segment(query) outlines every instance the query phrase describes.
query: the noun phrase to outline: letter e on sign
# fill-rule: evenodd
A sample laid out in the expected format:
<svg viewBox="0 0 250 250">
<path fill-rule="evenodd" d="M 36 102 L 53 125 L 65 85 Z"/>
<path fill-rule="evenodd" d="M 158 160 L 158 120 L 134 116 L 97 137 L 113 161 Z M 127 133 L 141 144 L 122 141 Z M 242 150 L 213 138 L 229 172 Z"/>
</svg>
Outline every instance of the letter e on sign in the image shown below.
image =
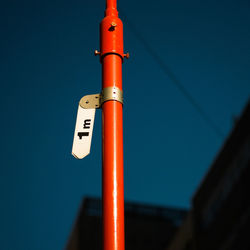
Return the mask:
<svg viewBox="0 0 250 250">
<path fill-rule="evenodd" d="M 86 156 L 90 153 L 91 144 L 93 128 L 94 124 L 95 113 L 95 109 L 86 109 L 82 108 L 79 104 L 78 109 L 76 123 L 74 137 L 72 150 L 72 154 L 75 158 L 80 159 L 84 158 Z"/>
</svg>

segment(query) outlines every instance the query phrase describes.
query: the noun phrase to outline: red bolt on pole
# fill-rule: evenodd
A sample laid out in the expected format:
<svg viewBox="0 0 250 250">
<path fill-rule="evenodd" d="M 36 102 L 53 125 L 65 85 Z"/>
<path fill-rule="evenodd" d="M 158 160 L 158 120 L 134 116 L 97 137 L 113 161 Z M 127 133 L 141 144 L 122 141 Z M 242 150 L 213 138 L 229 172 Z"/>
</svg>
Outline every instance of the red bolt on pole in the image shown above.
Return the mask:
<svg viewBox="0 0 250 250">
<path fill-rule="evenodd" d="M 103 157 L 102 188 L 103 210 L 103 250 L 124 250 L 125 246 L 124 237 L 124 195 L 123 172 L 123 104 L 118 100 L 110 100 L 110 99 L 103 103 L 102 108 L 103 138 Z M 123 49 L 123 22 L 118 18 L 118 14 L 116 0 L 106 0 L 106 7 L 105 16 L 100 25 L 100 53 L 99 53 L 102 65 L 102 82 L 103 92 L 108 88 L 117 91 L 122 91 L 122 64 L 124 56 Z"/>
</svg>

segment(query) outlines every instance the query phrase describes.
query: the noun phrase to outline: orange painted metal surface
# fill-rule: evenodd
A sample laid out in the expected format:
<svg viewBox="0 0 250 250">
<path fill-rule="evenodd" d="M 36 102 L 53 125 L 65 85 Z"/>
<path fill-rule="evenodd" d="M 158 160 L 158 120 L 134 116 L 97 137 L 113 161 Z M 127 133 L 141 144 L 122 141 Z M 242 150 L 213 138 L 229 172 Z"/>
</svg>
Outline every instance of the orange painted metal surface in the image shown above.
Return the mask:
<svg viewBox="0 0 250 250">
<path fill-rule="evenodd" d="M 113 100 L 109 100 L 102 105 L 103 139 L 103 158 L 102 181 L 103 213 L 103 250 L 124 250 L 125 246 L 124 237 L 124 195 L 123 172 L 123 107 L 121 103 Z M 107 0 L 106 7 L 105 16 L 100 25 L 100 58 L 102 65 L 102 87 L 117 87 L 122 91 L 122 64 L 124 55 L 123 52 L 123 26 L 122 22 L 118 17 L 118 13 L 116 7 L 116 0 Z"/>
</svg>

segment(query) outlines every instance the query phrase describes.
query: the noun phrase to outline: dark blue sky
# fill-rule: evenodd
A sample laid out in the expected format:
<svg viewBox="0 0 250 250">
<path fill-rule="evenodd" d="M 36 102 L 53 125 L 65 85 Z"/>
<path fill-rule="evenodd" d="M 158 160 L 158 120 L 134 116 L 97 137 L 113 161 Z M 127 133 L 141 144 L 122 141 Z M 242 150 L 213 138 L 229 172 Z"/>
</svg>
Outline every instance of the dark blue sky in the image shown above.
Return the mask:
<svg viewBox="0 0 250 250">
<path fill-rule="evenodd" d="M 124 36 L 125 50 L 130 52 L 131 58 L 123 63 L 123 81 L 125 100 L 124 109 L 125 199 L 133 201 L 189 208 L 191 198 L 233 127 L 233 117 L 239 116 L 249 97 L 250 91 L 250 5 L 248 0 L 230 1 L 199 1 L 195 0 L 165 1 L 126 0 L 118 2 L 118 8 L 124 10 L 120 16 L 123 20 L 129 19 L 130 28 L 124 20 Z M 2 137 L 1 144 L 0 189 L 1 194 L 0 217 L 1 224 L 0 241 L 1 249 L 35 250 L 54 249 L 61 249 L 65 246 L 84 195 L 101 196 L 101 110 L 97 111 L 91 152 L 87 158 L 79 161 L 70 156 L 78 102 L 83 95 L 101 92 L 101 66 L 98 58 L 93 55 L 94 50 L 99 48 L 99 23 L 103 17 L 105 0 L 87 1 L 26 1 L 1 1 L 0 12 L 1 28 L 0 73 L 1 93 L 0 100 Z M 140 36 L 144 39 L 199 105 L 222 131 L 225 137 L 220 138 L 184 96 L 141 41 Z M 133 28 L 139 32 L 136 37 Z"/>
</svg>

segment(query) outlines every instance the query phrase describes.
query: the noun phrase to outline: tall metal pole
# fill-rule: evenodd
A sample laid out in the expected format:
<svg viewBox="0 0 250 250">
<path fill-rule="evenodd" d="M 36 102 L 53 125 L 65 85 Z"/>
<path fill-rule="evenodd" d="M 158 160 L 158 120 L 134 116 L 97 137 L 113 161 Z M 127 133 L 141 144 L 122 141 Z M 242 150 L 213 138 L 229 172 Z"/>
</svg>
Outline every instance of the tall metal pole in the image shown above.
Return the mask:
<svg viewBox="0 0 250 250">
<path fill-rule="evenodd" d="M 117 98 L 111 99 L 107 98 L 102 105 L 102 118 L 103 156 L 102 179 L 102 193 L 103 215 L 103 250 L 124 250 L 125 246 L 124 237 L 124 194 L 123 171 L 123 105 L 121 99 Z M 122 92 L 122 64 L 124 57 L 129 57 L 123 53 L 123 22 L 118 18 L 118 14 L 116 0 L 106 0 L 106 7 L 105 16 L 100 25 L 100 51 L 95 54 L 99 54 L 102 65 L 102 84 L 104 97 L 107 96 L 121 96 Z"/>
</svg>

